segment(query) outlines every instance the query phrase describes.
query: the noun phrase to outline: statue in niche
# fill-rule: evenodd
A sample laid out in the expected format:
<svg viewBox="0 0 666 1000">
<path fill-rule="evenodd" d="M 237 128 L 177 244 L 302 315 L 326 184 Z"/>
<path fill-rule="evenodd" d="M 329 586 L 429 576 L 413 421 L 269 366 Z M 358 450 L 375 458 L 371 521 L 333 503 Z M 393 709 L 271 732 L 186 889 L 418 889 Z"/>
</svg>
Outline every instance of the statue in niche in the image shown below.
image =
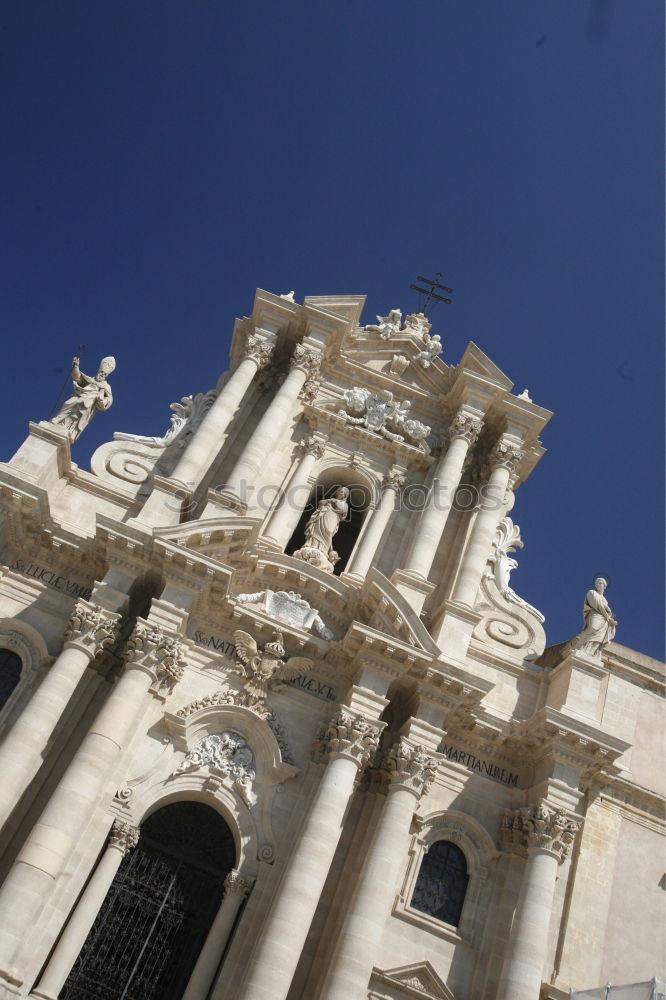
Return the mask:
<svg viewBox="0 0 666 1000">
<path fill-rule="evenodd" d="M 113 402 L 112 391 L 107 379 L 116 366 L 115 359 L 111 357 L 102 358 L 97 375 L 91 377 L 81 372 L 79 367 L 80 357 L 74 357 L 72 364 L 72 375 L 74 394 L 64 402 L 59 412 L 50 420 L 53 424 L 63 427 L 69 436 L 70 442 L 75 442 L 97 411 L 108 410 Z"/>
<path fill-rule="evenodd" d="M 332 497 L 322 499 L 305 526 L 305 546 L 293 553 L 294 557 L 307 562 L 327 572 L 331 572 L 339 557 L 332 547 L 332 541 L 339 528 L 341 522 L 346 519 L 349 509 L 348 503 L 349 491 L 346 487 L 338 487 Z"/>
<path fill-rule="evenodd" d="M 244 679 L 243 687 L 248 707 L 252 707 L 265 701 L 270 690 L 278 689 L 282 686 L 281 682 L 292 680 L 312 667 L 312 661 L 304 657 L 291 657 L 287 662 L 283 659 L 285 652 L 282 632 L 275 631 L 273 641 L 265 644 L 261 650 L 252 636 L 241 630 L 237 630 L 232 634 L 236 648 L 237 666 Z"/>
<path fill-rule="evenodd" d="M 387 316 L 383 316 L 377 315 L 377 324 L 369 324 L 365 326 L 364 331 L 378 333 L 382 339 L 387 340 L 399 333 L 402 323 L 402 314 L 400 309 L 391 309 Z"/>
<path fill-rule="evenodd" d="M 614 618 L 604 594 L 607 587 L 607 581 L 602 577 L 595 577 L 593 589 L 588 590 L 585 598 L 583 610 L 584 630 L 572 640 L 571 648 L 595 657 L 601 658 L 604 647 L 613 640 L 618 623 Z"/>
</svg>

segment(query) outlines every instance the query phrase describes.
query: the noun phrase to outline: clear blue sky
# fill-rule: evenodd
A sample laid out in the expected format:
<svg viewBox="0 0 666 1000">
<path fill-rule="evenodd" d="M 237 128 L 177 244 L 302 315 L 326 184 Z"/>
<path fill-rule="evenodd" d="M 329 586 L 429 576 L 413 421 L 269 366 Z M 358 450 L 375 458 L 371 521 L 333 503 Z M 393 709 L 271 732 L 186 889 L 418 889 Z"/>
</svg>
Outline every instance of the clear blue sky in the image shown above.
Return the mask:
<svg viewBox="0 0 666 1000">
<path fill-rule="evenodd" d="M 83 370 L 93 371 L 101 355 L 115 353 L 114 407 L 96 418 L 73 452 L 80 465 L 115 430 L 155 434 L 167 428 L 170 401 L 212 386 L 225 364 L 233 319 L 250 311 L 255 287 L 306 294 L 367 293 L 366 321 L 394 306 L 410 312 L 417 303 L 407 287 L 416 274 L 443 271 L 456 301 L 433 314 L 448 363 L 455 363 L 472 339 L 523 389 L 556 414 L 543 435 L 548 452 L 518 496 L 513 515 L 526 540 L 511 582 L 519 593 L 544 611 L 551 644 L 579 630 L 582 598 L 595 572 L 610 574 L 609 601 L 621 623 L 617 641 L 661 656 L 663 625 L 662 553 L 663 119 L 663 6 L 660 0 L 355 0 L 230 3 L 223 0 L 119 0 L 111 2 L 7 0 L 0 13 L 3 228 L 1 315 L 7 347 L 3 376 L 3 458 L 9 458 L 25 435 L 28 420 L 47 417 L 78 343 L 87 344 Z"/>
</svg>

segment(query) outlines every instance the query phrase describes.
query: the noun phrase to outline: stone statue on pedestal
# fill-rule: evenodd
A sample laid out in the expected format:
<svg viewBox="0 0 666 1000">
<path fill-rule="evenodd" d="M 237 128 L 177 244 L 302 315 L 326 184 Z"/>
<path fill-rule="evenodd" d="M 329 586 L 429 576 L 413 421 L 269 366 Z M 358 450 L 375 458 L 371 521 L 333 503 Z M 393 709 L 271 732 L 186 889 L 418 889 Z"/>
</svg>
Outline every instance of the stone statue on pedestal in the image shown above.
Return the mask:
<svg viewBox="0 0 666 1000">
<path fill-rule="evenodd" d="M 67 433 L 71 442 L 75 441 L 88 424 L 96 411 L 109 409 L 113 401 L 111 388 L 106 379 L 109 374 L 114 371 L 116 365 L 114 357 L 102 358 L 97 375 L 91 377 L 81 372 L 79 366 L 80 358 L 74 357 L 72 364 L 72 375 L 74 394 L 64 402 L 59 412 L 51 419 L 51 423 L 62 427 Z"/>
<path fill-rule="evenodd" d="M 339 528 L 340 524 L 346 517 L 349 510 L 347 500 L 350 491 L 345 487 L 339 487 L 332 497 L 323 499 L 318 505 L 316 510 L 305 525 L 306 542 L 302 548 L 293 553 L 294 557 L 301 559 L 327 572 L 332 572 L 334 564 L 338 561 L 339 556 L 332 548 L 332 540 Z"/>
<path fill-rule="evenodd" d="M 594 587 L 587 592 L 583 608 L 584 630 L 572 640 L 571 645 L 572 649 L 600 658 L 604 647 L 613 640 L 618 622 L 614 618 L 604 594 L 608 582 L 601 576 L 594 579 Z"/>
</svg>

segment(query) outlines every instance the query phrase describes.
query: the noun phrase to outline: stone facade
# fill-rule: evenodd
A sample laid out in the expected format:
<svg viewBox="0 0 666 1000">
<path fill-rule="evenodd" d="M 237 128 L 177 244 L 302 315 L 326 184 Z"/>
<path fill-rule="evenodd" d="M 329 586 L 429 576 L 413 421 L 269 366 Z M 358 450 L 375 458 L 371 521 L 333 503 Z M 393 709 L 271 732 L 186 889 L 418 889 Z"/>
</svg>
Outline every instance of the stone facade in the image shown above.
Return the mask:
<svg viewBox="0 0 666 1000">
<path fill-rule="evenodd" d="M 171 427 L 160 439 L 122 432 L 96 451 L 88 473 L 70 462 L 71 434 L 56 422 L 31 423 L 26 441 L 1 469 L 0 635 L 7 696 L 0 717 L 2 887 L 0 891 L 0 997 L 204 1000 L 406 1000 L 537 1000 L 607 983 L 643 981 L 664 973 L 664 664 L 610 641 L 614 627 L 601 584 L 591 593 L 585 639 L 547 648 L 542 615 L 508 585 L 521 533 L 510 517 L 515 493 L 544 453 L 538 436 L 550 417 L 471 343 L 457 365 L 447 364 L 425 318 L 392 312 L 361 328 L 362 296 L 282 297 L 258 290 L 251 315 L 235 322 L 230 367 L 214 387 L 172 405 Z M 195 906 L 187 902 L 189 871 L 210 880 Z M 204 813 L 221 823 L 224 831 L 206 840 Z M 129 961 L 103 943 L 124 939 Z M 177 809 L 179 826 L 159 827 Z M 132 910 L 129 885 L 142 901 Z"/>
</svg>

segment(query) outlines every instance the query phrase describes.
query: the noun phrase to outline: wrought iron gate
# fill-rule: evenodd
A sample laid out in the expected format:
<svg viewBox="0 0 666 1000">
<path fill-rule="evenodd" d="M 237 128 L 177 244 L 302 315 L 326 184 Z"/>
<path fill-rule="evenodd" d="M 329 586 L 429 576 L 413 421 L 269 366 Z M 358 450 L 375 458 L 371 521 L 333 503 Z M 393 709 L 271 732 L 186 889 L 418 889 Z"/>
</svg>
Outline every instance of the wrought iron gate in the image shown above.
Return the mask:
<svg viewBox="0 0 666 1000">
<path fill-rule="evenodd" d="M 235 863 L 235 848 L 230 830 L 218 814 L 208 807 L 197 802 L 181 802 L 162 808 L 143 824 L 138 846 L 125 857 L 61 995 L 62 1000 L 180 1000 L 208 931 L 222 899 L 224 879 Z"/>
</svg>

